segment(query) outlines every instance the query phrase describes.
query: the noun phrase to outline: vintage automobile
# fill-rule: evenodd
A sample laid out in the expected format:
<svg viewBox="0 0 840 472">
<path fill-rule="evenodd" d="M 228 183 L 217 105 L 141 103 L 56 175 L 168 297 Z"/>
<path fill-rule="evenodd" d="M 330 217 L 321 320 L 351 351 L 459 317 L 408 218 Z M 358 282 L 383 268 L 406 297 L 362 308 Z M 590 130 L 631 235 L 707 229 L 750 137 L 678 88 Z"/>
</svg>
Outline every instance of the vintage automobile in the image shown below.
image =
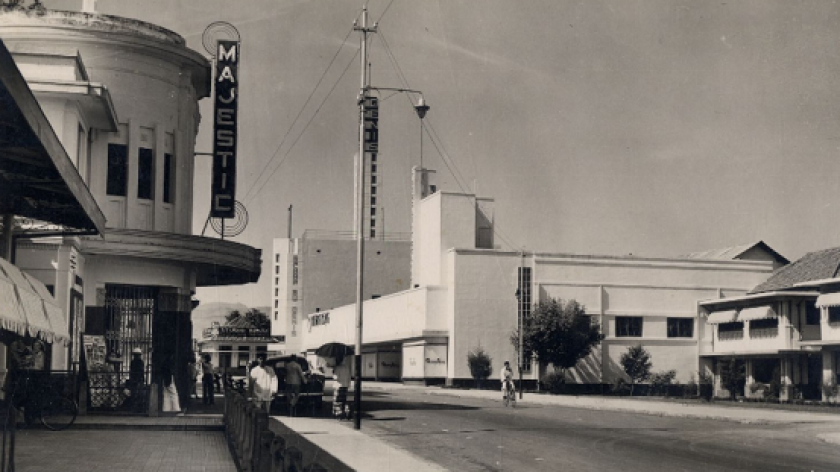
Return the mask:
<svg viewBox="0 0 840 472">
<path fill-rule="evenodd" d="M 269 357 L 264 364 L 273 368 L 277 376 L 278 382 L 277 392 L 273 399 L 271 407 L 273 412 L 284 414 L 289 412 L 287 396 L 285 390 L 285 383 L 286 367 L 289 362 L 297 362 L 300 366 L 307 381 L 301 388 L 301 393 L 296 410 L 298 414 L 320 415 L 323 401 L 325 378 L 324 374 L 313 369 L 305 358 L 298 356 L 292 360 L 292 356 Z"/>
</svg>

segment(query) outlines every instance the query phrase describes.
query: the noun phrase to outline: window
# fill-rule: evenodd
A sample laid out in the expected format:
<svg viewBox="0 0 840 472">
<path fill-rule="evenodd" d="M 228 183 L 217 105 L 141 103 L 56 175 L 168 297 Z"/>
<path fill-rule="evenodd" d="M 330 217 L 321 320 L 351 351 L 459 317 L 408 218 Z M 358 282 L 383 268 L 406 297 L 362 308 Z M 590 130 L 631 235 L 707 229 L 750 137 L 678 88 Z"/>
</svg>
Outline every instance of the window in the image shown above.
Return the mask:
<svg viewBox="0 0 840 472">
<path fill-rule="evenodd" d="M 373 173 L 377 172 L 377 165 L 374 163 L 372 163 L 371 166 L 371 172 Z"/>
<path fill-rule="evenodd" d="M 374 238 L 376 237 L 376 233 L 375 229 L 371 229 L 370 232 L 370 238 Z"/>
<path fill-rule="evenodd" d="M 276 254 L 275 257 L 275 262 L 279 264 L 280 259 L 280 255 L 278 254 Z"/>
<path fill-rule="evenodd" d="M 278 311 L 275 311 L 274 314 L 274 320 L 277 321 L 278 319 L 278 313 L 279 315 Z"/>
<path fill-rule="evenodd" d="M 616 329 L 616 337 L 642 337 L 642 331 L 643 317 L 618 316 L 615 321 Z"/>
<path fill-rule="evenodd" d="M 279 285 L 279 278 L 277 277 L 275 277 L 275 285 Z"/>
<path fill-rule="evenodd" d="M 247 367 L 250 360 L 250 346 L 238 346 L 238 367 Z"/>
<path fill-rule="evenodd" d="M 278 308 L 279 306 L 279 300 L 275 300 L 274 303 L 274 308 Z"/>
<path fill-rule="evenodd" d="M 820 309 L 812 302 L 807 302 L 806 300 L 805 304 L 806 316 L 805 315 L 807 325 L 820 325 Z"/>
<path fill-rule="evenodd" d="M 376 209 L 377 208 L 374 207 L 370 208 L 370 212 L 371 216 L 375 216 L 376 214 Z"/>
<path fill-rule="evenodd" d="M 718 329 L 719 333 L 743 332 L 743 322 L 731 322 L 729 323 L 722 323 L 718 325 Z"/>
<path fill-rule="evenodd" d="M 297 301 L 298 299 L 298 290 L 293 290 L 292 293 L 292 301 Z"/>
<path fill-rule="evenodd" d="M 154 172 L 153 169 L 154 167 L 153 162 L 154 158 L 152 150 L 147 148 L 140 148 L 138 155 L 138 182 L 137 199 L 152 199 L 153 191 Z"/>
<path fill-rule="evenodd" d="M 376 197 L 374 197 L 372 196 L 370 200 L 371 205 L 376 205 Z"/>
<path fill-rule="evenodd" d="M 127 146 L 118 144 L 108 144 L 108 163 L 106 191 L 107 195 L 120 196 L 127 196 L 127 165 L 128 161 L 127 154 Z"/>
<path fill-rule="evenodd" d="M 298 257 L 296 254 L 294 257 L 293 255 L 292 268 L 292 284 L 297 286 L 298 282 L 298 276 L 299 264 Z"/>
<path fill-rule="evenodd" d="M 765 319 L 751 320 L 750 323 L 750 330 L 770 329 L 774 329 L 778 327 L 778 318 L 769 318 Z"/>
<path fill-rule="evenodd" d="M 371 195 L 376 195 L 376 189 L 377 189 L 376 187 L 372 187 L 371 190 Z"/>
<path fill-rule="evenodd" d="M 667 318 L 667 336 L 670 338 L 692 338 L 693 334 L 694 320 L 691 318 Z"/>
<path fill-rule="evenodd" d="M 374 175 L 372 175 L 371 178 L 371 184 L 376 184 L 377 180 L 376 176 Z"/>
<path fill-rule="evenodd" d="M 840 306 L 832 306 L 828 308 L 828 323 L 840 323 Z"/>
<path fill-rule="evenodd" d="M 281 266 L 277 265 L 275 267 L 275 274 L 279 274 L 279 271 L 280 267 Z"/>
<path fill-rule="evenodd" d="M 275 288 L 275 292 L 274 296 L 276 297 L 279 296 L 279 288 Z"/>
<path fill-rule="evenodd" d="M 174 200 L 174 183 L 176 168 L 175 170 L 173 155 L 168 153 L 164 155 L 164 165 L 163 188 L 163 202 L 172 204 Z"/>
</svg>

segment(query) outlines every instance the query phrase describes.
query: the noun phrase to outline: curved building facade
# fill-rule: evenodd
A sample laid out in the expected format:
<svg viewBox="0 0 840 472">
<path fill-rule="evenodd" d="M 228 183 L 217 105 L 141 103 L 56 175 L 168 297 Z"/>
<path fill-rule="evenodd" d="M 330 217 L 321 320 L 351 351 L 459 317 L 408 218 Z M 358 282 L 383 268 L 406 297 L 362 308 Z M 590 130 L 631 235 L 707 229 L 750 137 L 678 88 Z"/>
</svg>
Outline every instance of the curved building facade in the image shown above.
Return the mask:
<svg viewBox="0 0 840 472">
<path fill-rule="evenodd" d="M 156 383 L 163 371 L 173 370 L 186 401 L 187 364 L 193 351 L 190 315 L 196 287 L 241 284 L 258 281 L 262 256 L 258 249 L 234 242 L 192 235 L 194 152 L 200 117 L 198 101 L 210 94 L 211 63 L 203 55 L 186 47 L 184 39 L 174 32 L 142 21 L 98 14 L 3 7 L 0 11 L 0 33 L 78 172 L 106 217 L 106 231 L 100 236 L 68 236 L 59 228 L 47 228 L 29 221 L 17 241 L 16 262 L 24 270 L 39 278 L 65 307 L 73 343 L 67 351 L 53 350 L 53 369 L 69 369 L 82 365 L 86 335 L 104 338 L 107 349 L 106 364 L 116 371 L 127 371 L 131 350 L 142 349 L 148 384 Z"/>
</svg>

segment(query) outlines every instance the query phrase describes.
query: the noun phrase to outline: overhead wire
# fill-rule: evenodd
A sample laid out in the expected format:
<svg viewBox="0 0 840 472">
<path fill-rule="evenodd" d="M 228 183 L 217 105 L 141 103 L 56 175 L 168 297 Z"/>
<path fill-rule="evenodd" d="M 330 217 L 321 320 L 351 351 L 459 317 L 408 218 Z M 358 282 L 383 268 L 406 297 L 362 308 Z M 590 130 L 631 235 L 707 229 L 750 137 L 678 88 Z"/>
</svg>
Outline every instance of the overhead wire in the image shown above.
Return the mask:
<svg viewBox="0 0 840 472">
<path fill-rule="evenodd" d="M 337 58 L 355 28 L 351 27 L 346 35 L 316 84 L 295 117 L 292 123 L 287 130 L 271 157 L 257 175 L 257 179 L 248 190 L 243 200 L 248 200 L 253 190 L 272 163 L 277 157 L 283 145 L 291 132 L 294 128 L 307 106 L 318 89 Z"/>
<path fill-rule="evenodd" d="M 297 143 L 305 133 L 308 128 L 322 108 L 344 76 L 359 54 L 358 50 L 345 67 L 340 77 L 338 78 L 313 114 L 309 119 L 304 127 L 287 150 L 278 164 L 265 180 L 258 190 L 254 193 L 254 197 L 256 197 L 282 165 Z"/>
<path fill-rule="evenodd" d="M 449 171 L 458 186 L 464 194 L 468 193 L 464 178 L 454 161 L 443 148 L 443 143 L 436 131 L 428 119 L 424 119 L 428 126 L 422 126 L 440 156 L 442 161 Z M 410 90 L 410 85 L 392 51 L 386 37 L 380 28 L 378 32 L 387 55 L 393 64 L 403 87 Z M 510 239 L 503 235 L 496 225 L 493 225 L 493 232 L 505 243 L 513 249 L 517 249 L 517 245 L 513 244 Z M 414 105 L 410 97 L 407 97 L 411 105 Z"/>
</svg>

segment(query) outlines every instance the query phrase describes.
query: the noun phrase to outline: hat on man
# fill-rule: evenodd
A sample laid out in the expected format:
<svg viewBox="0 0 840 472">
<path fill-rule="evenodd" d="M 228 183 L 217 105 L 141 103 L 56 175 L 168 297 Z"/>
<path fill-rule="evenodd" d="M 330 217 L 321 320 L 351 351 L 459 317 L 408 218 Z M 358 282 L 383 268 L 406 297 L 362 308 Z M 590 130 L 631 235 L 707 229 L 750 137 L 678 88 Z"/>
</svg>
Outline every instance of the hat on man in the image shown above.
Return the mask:
<svg viewBox="0 0 840 472">
<path fill-rule="evenodd" d="M 139 348 L 135 348 L 132 350 L 132 354 L 142 354 L 142 350 Z"/>
</svg>

